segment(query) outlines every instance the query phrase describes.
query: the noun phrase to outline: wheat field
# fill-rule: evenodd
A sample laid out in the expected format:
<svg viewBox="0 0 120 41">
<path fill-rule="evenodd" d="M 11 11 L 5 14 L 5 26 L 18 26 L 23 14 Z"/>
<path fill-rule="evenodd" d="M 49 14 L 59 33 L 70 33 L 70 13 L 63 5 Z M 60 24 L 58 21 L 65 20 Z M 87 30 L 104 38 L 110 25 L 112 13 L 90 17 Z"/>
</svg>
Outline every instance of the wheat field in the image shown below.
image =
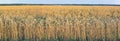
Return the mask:
<svg viewBox="0 0 120 41">
<path fill-rule="evenodd" d="M 0 41 L 120 41 L 120 6 L 0 6 Z"/>
</svg>

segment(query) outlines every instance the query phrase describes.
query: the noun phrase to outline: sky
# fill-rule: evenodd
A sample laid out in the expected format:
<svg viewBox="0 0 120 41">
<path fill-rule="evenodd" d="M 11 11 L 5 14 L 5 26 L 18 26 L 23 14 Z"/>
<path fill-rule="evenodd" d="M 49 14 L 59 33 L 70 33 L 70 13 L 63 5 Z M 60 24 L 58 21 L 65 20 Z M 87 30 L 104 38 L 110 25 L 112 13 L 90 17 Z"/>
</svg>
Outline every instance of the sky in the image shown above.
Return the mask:
<svg viewBox="0 0 120 41">
<path fill-rule="evenodd" d="M 120 4 L 120 0 L 0 0 L 0 4 L 12 4 L 10 3 L 14 4 L 12 3 L 18 3 L 31 4 Z"/>
</svg>

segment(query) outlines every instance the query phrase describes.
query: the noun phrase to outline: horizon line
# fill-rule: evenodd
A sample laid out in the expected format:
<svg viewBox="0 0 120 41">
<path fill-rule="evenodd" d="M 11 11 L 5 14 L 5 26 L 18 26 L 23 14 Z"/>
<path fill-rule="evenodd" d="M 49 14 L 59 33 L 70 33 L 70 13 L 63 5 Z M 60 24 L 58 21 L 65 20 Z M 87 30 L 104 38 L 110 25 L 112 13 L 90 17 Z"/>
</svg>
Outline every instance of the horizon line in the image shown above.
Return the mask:
<svg viewBox="0 0 120 41">
<path fill-rule="evenodd" d="M 120 4 L 29 4 L 19 3 L 13 4 L 15 3 L 12 3 L 8 4 L 0 4 L 0 6 L 10 6 L 8 5 L 12 6 L 16 6 L 21 5 L 19 6 L 26 5 L 47 5 L 50 6 L 48 5 L 53 6 L 57 5 L 64 6 L 120 6 Z"/>
</svg>

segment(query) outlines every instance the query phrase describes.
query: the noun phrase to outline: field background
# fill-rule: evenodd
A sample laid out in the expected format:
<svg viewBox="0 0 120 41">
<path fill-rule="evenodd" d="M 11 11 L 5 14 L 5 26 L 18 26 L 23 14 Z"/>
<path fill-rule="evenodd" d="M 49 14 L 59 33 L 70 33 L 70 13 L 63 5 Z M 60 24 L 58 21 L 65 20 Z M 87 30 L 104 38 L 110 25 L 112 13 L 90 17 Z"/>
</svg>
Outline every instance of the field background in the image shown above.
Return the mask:
<svg viewBox="0 0 120 41">
<path fill-rule="evenodd" d="M 0 6 L 0 41 L 120 41 L 120 6 Z"/>
</svg>

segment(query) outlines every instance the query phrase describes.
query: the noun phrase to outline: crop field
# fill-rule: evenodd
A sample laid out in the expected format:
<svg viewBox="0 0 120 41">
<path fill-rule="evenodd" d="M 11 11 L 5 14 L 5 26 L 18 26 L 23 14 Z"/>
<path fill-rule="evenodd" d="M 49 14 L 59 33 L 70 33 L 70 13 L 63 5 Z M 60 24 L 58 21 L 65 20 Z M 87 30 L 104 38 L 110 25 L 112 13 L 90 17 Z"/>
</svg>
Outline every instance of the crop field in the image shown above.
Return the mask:
<svg viewBox="0 0 120 41">
<path fill-rule="evenodd" d="M 0 6 L 0 41 L 120 41 L 120 6 Z"/>
</svg>

